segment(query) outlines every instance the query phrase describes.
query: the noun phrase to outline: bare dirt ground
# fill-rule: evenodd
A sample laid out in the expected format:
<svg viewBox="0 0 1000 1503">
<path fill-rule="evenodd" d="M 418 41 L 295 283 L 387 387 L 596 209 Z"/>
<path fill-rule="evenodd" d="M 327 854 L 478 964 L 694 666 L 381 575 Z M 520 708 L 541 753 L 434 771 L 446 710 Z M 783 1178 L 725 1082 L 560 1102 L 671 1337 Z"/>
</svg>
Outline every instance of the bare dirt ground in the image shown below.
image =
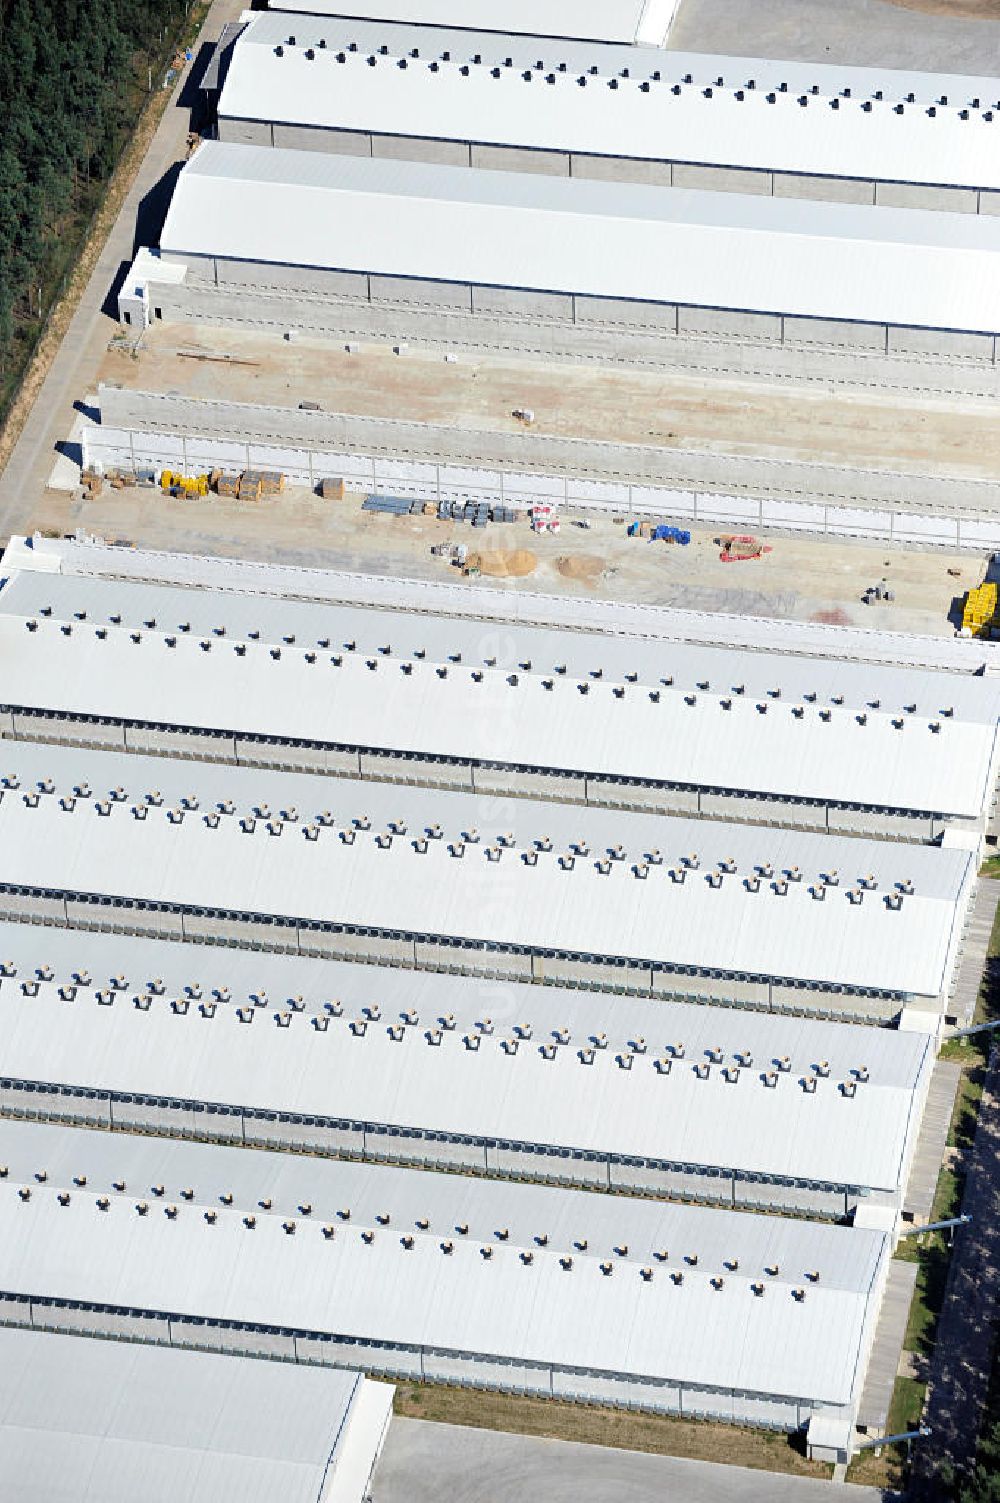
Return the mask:
<svg viewBox="0 0 1000 1503">
<path fill-rule="evenodd" d="M 531 552 L 536 566 L 527 576 L 482 579 L 497 588 L 630 600 L 701 610 L 944 634 L 953 630 L 948 618 L 955 599 L 984 576 L 982 560 L 835 542 L 773 537 L 773 551 L 759 560 L 722 564 L 712 531 L 696 531 L 688 548 L 627 537 L 624 523 L 591 511 L 589 529 L 574 526 L 574 514 L 563 509 L 560 534 L 533 536 L 526 521 L 478 528 L 425 516 L 396 517 L 360 511 L 360 494 L 339 502 L 324 502 L 302 487 L 290 487 L 281 495 L 251 506 L 213 496 L 193 501 L 173 500 L 156 491 L 107 491 L 95 501 L 84 501 L 80 492 L 47 491 L 37 525 L 60 534 L 80 528 L 104 537 L 127 539 L 144 547 L 453 582 L 462 579 L 457 568 L 430 554 L 432 543 L 466 542 L 471 552 Z M 866 607 L 859 602 L 864 588 L 885 578 L 896 593 L 896 602 Z"/>
<path fill-rule="evenodd" d="M 767 384 L 671 376 L 662 373 L 556 365 L 506 358 L 464 356 L 455 364 L 425 353 L 395 356 L 387 346 L 365 346 L 353 355 L 334 341 L 300 339 L 288 346 L 273 334 L 174 323 L 149 330 L 139 359 L 110 350 L 101 363 L 99 379 L 139 389 L 182 392 L 188 396 L 296 407 L 301 400 L 316 401 L 327 411 L 459 425 L 466 430 L 516 431 L 513 408 L 531 408 L 535 414 L 534 430 L 543 434 L 809 460 L 944 474 L 1000 477 L 1000 427 L 993 404 L 966 402 L 960 406 L 888 392 L 877 395 L 776 390 Z M 187 358 L 181 350 L 233 356 L 242 363 Z"/>
<path fill-rule="evenodd" d="M 493 1393 L 473 1389 L 399 1384 L 392 1411 L 398 1416 L 491 1431 L 500 1430 L 612 1447 L 621 1450 L 687 1457 L 804 1477 L 830 1478 L 831 1467 L 805 1459 L 789 1435 L 671 1416 L 624 1412 L 542 1398 Z M 530 1487 L 523 1496 L 540 1496 Z M 671 1489 L 662 1496 L 681 1497 Z M 627 1488 L 616 1496 L 628 1497 Z"/>
<path fill-rule="evenodd" d="M 953 18 L 992 20 L 1000 19 L 1000 0 L 888 0 L 888 2 L 901 8 L 932 15 Z"/>
</svg>

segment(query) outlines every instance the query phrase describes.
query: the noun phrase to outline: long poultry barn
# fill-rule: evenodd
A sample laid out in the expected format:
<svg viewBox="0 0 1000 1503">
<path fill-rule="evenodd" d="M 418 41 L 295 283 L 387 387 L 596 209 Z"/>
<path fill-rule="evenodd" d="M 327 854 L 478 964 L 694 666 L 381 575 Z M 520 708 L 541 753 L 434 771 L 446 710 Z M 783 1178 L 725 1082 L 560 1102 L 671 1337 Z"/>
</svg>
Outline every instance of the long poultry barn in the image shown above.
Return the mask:
<svg viewBox="0 0 1000 1503">
<path fill-rule="evenodd" d="M 996 141 L 1000 126 L 1000 84 L 996 79 L 670 51 L 658 47 L 598 44 L 330 16 L 272 14 L 255 14 L 220 60 L 221 87 L 216 100 L 219 139 L 226 142 L 660 185 L 898 207 L 996 213 L 1000 204 Z"/>
<path fill-rule="evenodd" d="M 3 735 L 509 794 L 931 841 L 950 828 L 982 840 L 993 818 L 999 750 L 1000 690 L 995 676 L 870 664 L 512 624 L 499 631 L 473 619 L 269 598 L 242 588 L 222 561 L 210 576 L 220 589 L 90 578 L 17 567 L 0 587 L 1 721 Z"/>
<path fill-rule="evenodd" d="M 84 932 L 0 925 L 0 1112 L 81 1124 L 648 1193 L 734 1206 L 842 1218 L 864 1205 L 917 1214 L 907 1187 L 935 1056 L 930 1034 L 880 1029 L 528 985 Z"/>
<path fill-rule="evenodd" d="M 471 794 L 9 741 L 0 782 L 0 887 L 7 916 L 178 937 L 207 939 L 527 979 L 564 980 L 691 998 L 714 998 L 767 1009 L 817 1011 L 829 1017 L 893 1017 L 909 1005 L 935 1016 L 946 1011 L 978 863 L 969 849 L 911 845 Z"/>
<path fill-rule="evenodd" d="M 119 313 L 134 324 L 158 318 L 323 329 L 375 330 L 380 308 L 404 339 L 409 328 L 462 344 L 536 351 L 546 339 L 569 352 L 614 354 L 616 341 L 642 337 L 659 347 L 681 335 L 718 335 L 751 341 L 836 344 L 867 351 L 969 357 L 992 365 L 1000 322 L 996 269 L 1000 253 L 1000 219 L 994 216 L 798 200 L 366 158 L 216 142 L 206 142 L 180 171 L 155 257 L 145 247 L 119 294 Z M 261 207 L 251 219 L 242 211 L 250 197 Z"/>
<path fill-rule="evenodd" d="M 146 549 L 85 534 L 55 538 L 36 533 L 30 537 L 12 536 L 4 552 L 5 580 L 24 569 L 81 579 L 125 581 L 185 588 L 193 601 L 204 591 L 254 597 L 262 602 L 308 602 L 322 606 L 352 606 L 395 614 L 477 621 L 483 632 L 504 633 L 526 626 L 658 643 L 667 651 L 674 645 L 721 646 L 766 657 L 776 653 L 806 660 L 909 668 L 989 678 L 1000 670 L 1000 643 L 981 637 L 974 639 L 750 615 L 738 615 L 591 595 L 500 590 L 494 584 L 467 578 L 413 578 L 360 573 L 309 565 Z M 519 496 L 516 505 L 528 505 L 528 498 Z"/>
<path fill-rule="evenodd" d="M 248 1358 L 0 1326 L 0 1454 L 7 1497 L 39 1503 L 71 1494 L 76 1503 L 177 1503 L 216 1503 L 223 1497 L 254 1499 L 277 1495 L 285 1503 L 364 1503 L 391 1418 L 394 1388 L 356 1373 Z"/>
<path fill-rule="evenodd" d="M 838 1430 L 845 1455 L 865 1379 L 891 1257 L 890 1238 L 880 1231 L 457 1176 L 34 1124 L 0 1122 L 0 1151 L 8 1172 L 0 1184 L 0 1311 L 6 1323 L 285 1358 L 414 1379 L 456 1383 L 796 1430 L 818 1417 Z"/>
</svg>

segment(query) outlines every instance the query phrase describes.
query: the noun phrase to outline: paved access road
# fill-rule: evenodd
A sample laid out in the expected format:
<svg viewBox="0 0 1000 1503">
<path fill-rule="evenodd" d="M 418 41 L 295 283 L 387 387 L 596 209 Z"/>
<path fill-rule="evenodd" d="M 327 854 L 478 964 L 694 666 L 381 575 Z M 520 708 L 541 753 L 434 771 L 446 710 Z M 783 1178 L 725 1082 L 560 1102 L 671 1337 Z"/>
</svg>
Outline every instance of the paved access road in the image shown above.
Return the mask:
<svg viewBox="0 0 1000 1503">
<path fill-rule="evenodd" d="M 774 58 L 811 60 L 849 65 L 975 74 L 995 71 L 992 61 L 1000 49 L 1000 19 L 983 4 L 957 3 L 953 0 L 800 0 L 702 0 L 682 0 L 668 41 L 672 49 Z"/>
<path fill-rule="evenodd" d="M 821 1498 L 833 1503 L 844 1493 L 832 1493 L 829 1482 L 635 1452 L 396 1418 L 371 1485 L 372 1503 L 670 1503 L 818 1503 Z M 883 1495 L 877 1489 L 850 1487 L 848 1503 L 872 1503 Z"/>
</svg>

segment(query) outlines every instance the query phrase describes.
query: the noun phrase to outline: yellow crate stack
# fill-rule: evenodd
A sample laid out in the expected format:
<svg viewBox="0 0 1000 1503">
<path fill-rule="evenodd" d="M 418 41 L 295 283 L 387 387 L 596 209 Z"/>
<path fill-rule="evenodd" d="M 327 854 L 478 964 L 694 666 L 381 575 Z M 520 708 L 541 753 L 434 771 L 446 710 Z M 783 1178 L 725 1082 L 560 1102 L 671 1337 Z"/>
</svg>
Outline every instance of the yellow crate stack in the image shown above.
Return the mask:
<svg viewBox="0 0 1000 1503">
<path fill-rule="evenodd" d="M 994 625 L 997 611 L 997 585 L 994 581 L 985 583 L 969 591 L 964 604 L 962 626 L 976 636 L 987 635 Z"/>
<path fill-rule="evenodd" d="M 207 474 L 188 477 L 176 472 L 164 470 L 161 475 L 161 489 L 168 494 L 173 488 L 177 488 L 185 497 L 206 496 L 209 492 L 209 478 Z"/>
</svg>

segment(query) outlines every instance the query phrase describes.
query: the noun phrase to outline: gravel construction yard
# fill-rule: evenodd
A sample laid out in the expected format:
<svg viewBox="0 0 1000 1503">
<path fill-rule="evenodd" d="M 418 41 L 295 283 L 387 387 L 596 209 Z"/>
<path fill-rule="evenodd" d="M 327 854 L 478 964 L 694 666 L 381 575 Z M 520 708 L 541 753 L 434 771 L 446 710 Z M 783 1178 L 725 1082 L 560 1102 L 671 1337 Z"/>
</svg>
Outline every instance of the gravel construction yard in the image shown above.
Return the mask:
<svg viewBox="0 0 1000 1503">
<path fill-rule="evenodd" d="M 464 541 L 472 551 L 487 550 L 490 555 L 532 552 L 536 567 L 527 573 L 523 558 L 512 559 L 514 577 L 482 579 L 498 588 L 596 596 L 704 610 L 942 634 L 953 632 L 949 614 L 957 597 L 982 579 L 986 560 L 849 543 L 772 537 L 772 552 L 756 560 L 722 564 L 715 532 L 694 530 L 689 547 L 627 537 L 625 524 L 591 512 L 589 529 L 576 527 L 572 513 L 563 510 L 560 534 L 535 536 L 525 521 L 473 530 L 469 525 L 420 516 L 397 517 L 361 511 L 359 493 L 339 502 L 324 502 L 304 488 L 289 487 L 282 495 L 251 505 L 211 496 L 195 501 L 173 500 L 157 491 L 106 489 L 100 499 L 84 501 L 79 491 L 47 491 L 38 519 L 40 527 L 61 534 L 77 529 L 150 547 L 417 578 L 457 580 L 460 572 L 446 560 L 430 554 L 432 544 Z M 892 604 L 862 605 L 861 592 L 884 578 L 897 597 Z M 504 574 L 502 558 L 491 565 Z"/>
<path fill-rule="evenodd" d="M 300 401 L 317 402 L 323 410 L 453 425 L 466 430 L 517 432 L 513 409 L 532 409 L 538 434 L 801 460 L 820 460 L 857 467 L 1000 478 L 1000 428 L 994 401 L 947 401 L 909 395 L 897 389 L 868 393 L 780 388 L 765 382 L 702 378 L 616 367 L 577 366 L 466 354 L 451 364 L 438 355 L 412 350 L 398 357 L 388 345 L 364 345 L 353 355 L 335 341 L 301 337 L 287 345 L 275 333 L 169 323 L 148 330 L 138 358 L 110 349 L 101 363 L 97 379 L 139 389 L 296 408 Z"/>
<path fill-rule="evenodd" d="M 365 346 L 352 355 L 334 341 L 300 339 L 290 346 L 270 333 L 169 324 L 152 328 L 137 359 L 111 348 L 101 360 L 98 379 L 140 389 L 291 407 L 308 400 L 327 410 L 452 424 L 468 432 L 516 431 L 513 407 L 532 407 L 535 433 L 627 441 L 732 455 L 759 455 L 919 473 L 1000 478 L 1000 430 L 992 403 L 930 401 L 895 392 L 868 395 L 782 389 L 762 383 L 701 380 L 634 370 L 555 366 L 525 360 L 465 357 L 454 363 L 418 351 L 399 357 L 386 346 Z M 253 507 L 213 497 L 182 503 L 148 491 L 108 491 L 99 500 L 84 500 L 78 490 L 46 490 L 35 524 L 63 534 L 77 528 L 155 548 L 257 558 L 425 578 L 456 577 L 447 563 L 430 555 L 431 544 L 462 541 L 493 553 L 532 550 L 535 568 L 498 566 L 497 587 L 586 594 L 705 610 L 951 634 L 956 600 L 984 576 L 986 558 L 889 549 L 881 544 L 772 536 L 773 552 L 756 561 L 722 565 L 713 532 L 696 530 L 688 548 L 627 538 L 623 524 L 593 513 L 589 530 L 578 529 L 566 510 L 560 535 L 535 538 L 525 522 L 478 531 L 431 518 L 379 516 L 360 512 L 360 496 L 324 503 L 304 488 L 289 487 L 284 494 Z M 894 604 L 863 606 L 865 588 L 884 580 L 897 593 Z"/>
</svg>

